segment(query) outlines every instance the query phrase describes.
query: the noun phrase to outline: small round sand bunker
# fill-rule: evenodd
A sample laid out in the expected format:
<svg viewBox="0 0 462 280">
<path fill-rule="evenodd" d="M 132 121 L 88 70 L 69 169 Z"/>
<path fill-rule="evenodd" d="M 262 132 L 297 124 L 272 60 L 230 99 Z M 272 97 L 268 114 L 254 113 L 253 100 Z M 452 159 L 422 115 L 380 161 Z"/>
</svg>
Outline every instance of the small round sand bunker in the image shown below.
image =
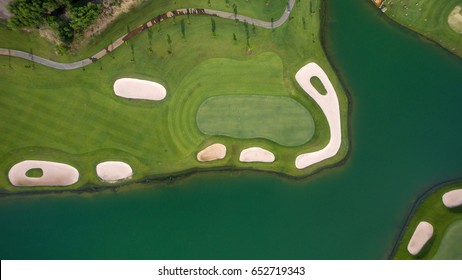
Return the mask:
<svg viewBox="0 0 462 280">
<path fill-rule="evenodd" d="M 15 186 L 66 186 L 71 185 L 77 182 L 79 178 L 79 174 L 78 170 L 71 166 L 66 164 L 54 162 L 33 160 L 26 160 L 14 165 L 10 170 L 8 174 L 8 177 L 11 183 Z M 29 177 L 25 174 L 31 169 L 40 169 L 42 173 L 40 177 Z"/>
<path fill-rule="evenodd" d="M 113 88 L 116 95 L 122 97 L 130 99 L 155 100 L 156 101 L 163 100 L 166 96 L 166 91 L 165 87 L 158 83 L 150 81 L 130 78 L 123 78 L 115 81 Z"/>
<path fill-rule="evenodd" d="M 241 151 L 239 160 L 242 162 L 265 162 L 269 163 L 275 161 L 275 157 L 273 153 L 269 151 L 259 147 L 252 147 Z"/>
<path fill-rule="evenodd" d="M 226 156 L 226 148 L 223 144 L 217 143 L 209 146 L 204 149 L 197 154 L 197 160 L 201 162 L 205 162 L 217 160 L 222 159 Z"/>
<path fill-rule="evenodd" d="M 433 227 L 430 223 L 423 221 L 418 224 L 418 225 L 412 236 L 407 248 L 409 252 L 413 255 L 418 255 L 427 242 L 430 240 L 433 235 Z"/>
<path fill-rule="evenodd" d="M 450 191 L 444 194 L 442 198 L 444 205 L 449 208 L 455 208 L 461 206 L 462 206 L 462 189 L 458 189 L 456 190 Z"/>
<path fill-rule="evenodd" d="M 462 34 L 462 6 L 456 6 L 452 11 L 448 17 L 448 23 L 451 29 L 457 33 L 460 34 Z"/>
<path fill-rule="evenodd" d="M 133 174 L 133 170 L 127 163 L 118 161 L 107 161 L 105 162 L 99 163 L 96 167 L 97 174 L 100 179 L 105 182 L 109 182 L 111 183 L 126 179 L 130 179 Z"/>
</svg>

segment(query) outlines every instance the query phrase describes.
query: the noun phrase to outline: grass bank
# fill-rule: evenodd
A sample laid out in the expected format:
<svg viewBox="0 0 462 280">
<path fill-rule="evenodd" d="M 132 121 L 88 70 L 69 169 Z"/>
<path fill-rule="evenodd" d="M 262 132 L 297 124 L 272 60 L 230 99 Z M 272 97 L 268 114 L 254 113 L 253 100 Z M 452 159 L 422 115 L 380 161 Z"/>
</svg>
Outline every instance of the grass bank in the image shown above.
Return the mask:
<svg viewBox="0 0 462 280">
<path fill-rule="evenodd" d="M 409 259 L 413 260 L 420 259 L 432 259 L 444 242 L 449 242 L 443 238 L 449 227 L 455 223 L 462 221 L 462 207 L 450 209 L 444 206 L 442 200 L 442 196 L 449 191 L 462 188 L 462 182 L 456 182 L 447 184 L 430 191 L 417 201 L 411 214 L 406 224 L 401 237 L 397 244 L 396 250 L 393 259 Z M 434 231 L 434 235 L 427 245 L 423 248 L 421 253 L 417 256 L 412 256 L 407 250 L 407 246 L 417 225 L 422 221 L 426 221 L 433 225 Z M 447 257 L 449 252 L 445 252 Z"/>
<path fill-rule="evenodd" d="M 462 34 L 455 32 L 448 23 L 448 17 L 456 6 L 462 6 L 462 0 L 447 0 L 443 1 L 435 0 L 385 0 L 384 3 L 387 9 L 385 14 L 400 24 L 424 36 L 440 45 L 456 55 L 462 58 Z"/>
<path fill-rule="evenodd" d="M 336 164 L 344 158 L 348 149 L 348 101 L 345 93 L 326 57 L 319 40 L 321 16 L 319 10 L 311 11 L 309 3 L 301 1 L 292 9 L 291 19 L 277 29 L 250 28 L 248 46 L 245 24 L 215 17 L 216 33 L 212 33 L 210 16 L 184 16 L 165 21 L 160 26 L 154 26 L 133 38 L 110 55 L 82 69 L 67 71 L 59 71 L 16 58 L 0 57 L 0 85 L 0 129 L 3 133 L 0 137 L 0 186 L 4 192 L 51 191 L 57 188 L 43 187 L 12 187 L 7 180 L 8 169 L 16 162 L 27 159 L 35 159 L 66 162 L 76 167 L 81 175 L 79 183 L 59 190 L 81 190 L 91 185 L 109 185 L 99 181 L 95 173 L 96 163 L 107 160 L 121 160 L 130 164 L 134 171 L 133 182 L 148 178 L 165 177 L 193 170 L 211 170 L 232 168 L 253 169 L 281 173 L 297 177 L 306 176 L 324 167 Z M 205 135 L 197 127 L 196 116 L 199 106 L 210 96 L 222 96 L 231 93 L 241 95 L 257 94 L 268 95 L 280 95 L 292 98 L 306 108 L 314 118 L 315 132 L 310 141 L 297 147 L 287 147 L 262 138 L 246 139 Z M 302 66 L 311 61 L 318 63 L 330 78 L 338 94 L 341 110 L 343 143 L 338 155 L 304 170 L 296 169 L 294 163 L 296 156 L 301 153 L 319 150 L 327 144 L 329 138 L 327 122 L 318 105 L 299 87 L 294 78 L 295 74 Z M 115 96 L 112 87 L 115 80 L 123 77 L 146 79 L 160 83 L 167 88 L 167 98 L 160 102 L 129 100 Z M 259 146 L 275 153 L 277 159 L 274 164 L 254 163 L 242 163 L 238 161 L 240 151 L 251 146 Z M 213 142 L 221 142 L 228 147 L 228 154 L 223 160 L 207 163 L 198 163 L 195 157 L 199 150 Z M 184 37 L 180 23 L 183 19 L 186 23 Z M 134 21 L 139 14 L 130 13 Z M 157 7 L 161 11 L 172 7 Z"/>
</svg>

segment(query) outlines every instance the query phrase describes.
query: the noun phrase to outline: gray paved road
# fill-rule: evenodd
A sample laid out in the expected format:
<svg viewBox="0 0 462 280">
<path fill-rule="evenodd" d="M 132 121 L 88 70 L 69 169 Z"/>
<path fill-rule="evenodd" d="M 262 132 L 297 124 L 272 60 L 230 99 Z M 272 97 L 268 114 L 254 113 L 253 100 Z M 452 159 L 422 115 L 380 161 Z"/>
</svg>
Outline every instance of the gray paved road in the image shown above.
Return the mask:
<svg viewBox="0 0 462 280">
<path fill-rule="evenodd" d="M 94 62 L 89 58 L 83 60 L 71 63 L 60 63 L 25 52 L 16 50 L 0 48 L 0 55 L 4 55 L 26 59 L 49 67 L 61 70 L 71 70 L 83 67 Z M 219 17 L 233 20 L 237 19 L 242 22 L 246 21 L 247 23 L 256 25 L 257 26 L 265 28 L 276 28 L 282 25 L 289 17 L 292 7 L 294 6 L 295 0 L 289 0 L 288 5 L 281 17 L 273 22 L 268 22 L 240 15 L 236 16 L 232 13 L 207 9 L 204 10 L 206 14 Z M 111 51 L 123 44 L 122 39 L 125 35 L 118 39 L 111 45 L 107 47 Z M 105 49 L 103 49 L 91 57 L 95 59 L 100 59 L 108 53 Z"/>
</svg>

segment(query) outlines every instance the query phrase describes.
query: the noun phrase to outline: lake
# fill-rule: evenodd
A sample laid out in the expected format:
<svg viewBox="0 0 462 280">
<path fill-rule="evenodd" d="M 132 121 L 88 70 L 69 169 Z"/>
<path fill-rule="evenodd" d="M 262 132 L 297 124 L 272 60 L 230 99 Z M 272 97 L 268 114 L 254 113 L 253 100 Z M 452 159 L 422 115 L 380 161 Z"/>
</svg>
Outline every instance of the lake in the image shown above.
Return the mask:
<svg viewBox="0 0 462 280">
<path fill-rule="evenodd" d="M 387 258 L 409 211 L 418 195 L 438 183 L 462 177 L 462 60 L 390 21 L 368 1 L 329 0 L 326 36 L 328 53 L 352 97 L 351 126 L 351 154 L 343 166 L 325 170 L 305 180 L 290 180 L 271 174 L 248 172 L 203 173 L 160 186 L 135 186 L 115 193 L 108 192 L 92 195 L 56 195 L 3 198 L 0 204 L 0 258 L 5 259 L 247 259 L 380 259 Z"/>
</svg>

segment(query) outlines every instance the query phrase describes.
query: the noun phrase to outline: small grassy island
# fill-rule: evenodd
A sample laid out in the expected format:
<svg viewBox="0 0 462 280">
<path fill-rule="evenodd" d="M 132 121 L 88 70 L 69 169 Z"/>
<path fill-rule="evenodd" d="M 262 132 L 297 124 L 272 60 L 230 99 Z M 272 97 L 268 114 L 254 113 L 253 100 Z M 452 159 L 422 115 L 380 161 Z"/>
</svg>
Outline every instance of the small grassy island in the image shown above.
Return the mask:
<svg viewBox="0 0 462 280">
<path fill-rule="evenodd" d="M 410 215 L 396 247 L 392 258 L 397 259 L 462 259 L 462 248 L 460 245 L 462 241 L 462 182 L 457 182 L 444 185 L 435 189 L 430 190 L 419 199 Z"/>
<path fill-rule="evenodd" d="M 402 25 L 418 33 L 440 45 L 456 55 L 462 57 L 462 0 L 447 0 L 443 1 L 437 0 L 373 0 L 374 3 L 382 9 L 388 17 Z"/>
<path fill-rule="evenodd" d="M 150 180 L 162 180 L 202 170 L 250 169 L 284 174 L 293 177 L 304 177 L 326 167 L 335 165 L 344 159 L 348 150 L 348 102 L 347 95 L 328 60 L 321 44 L 324 7 L 322 0 L 221 1 L 186 0 L 182 1 L 116 1 L 122 6 L 113 6 L 115 17 L 99 33 L 87 31 L 102 23 L 93 13 L 104 8 L 90 4 L 84 7 L 66 6 L 77 14 L 78 9 L 88 9 L 90 14 L 86 20 L 72 18 L 67 22 L 40 21 L 25 27 L 11 27 L 14 16 L 8 21 L 2 20 L 0 24 L 0 109 L 0 191 L 5 194 L 50 191 L 86 191 Z M 128 12 L 118 11 L 128 2 L 133 3 Z M 64 35 L 59 28 L 70 25 L 73 29 Z M 57 28 L 53 41 L 48 37 Z"/>
</svg>

